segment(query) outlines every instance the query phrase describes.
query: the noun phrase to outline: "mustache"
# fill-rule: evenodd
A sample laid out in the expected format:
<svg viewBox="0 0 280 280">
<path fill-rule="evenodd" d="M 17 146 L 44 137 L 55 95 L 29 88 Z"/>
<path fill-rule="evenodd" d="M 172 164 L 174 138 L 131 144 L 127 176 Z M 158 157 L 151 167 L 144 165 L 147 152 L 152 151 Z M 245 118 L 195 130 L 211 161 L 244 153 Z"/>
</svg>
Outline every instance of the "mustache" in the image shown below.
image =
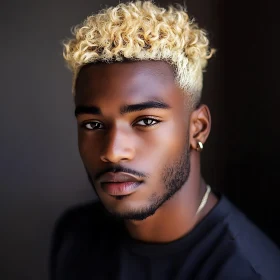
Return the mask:
<svg viewBox="0 0 280 280">
<path fill-rule="evenodd" d="M 116 165 L 116 166 L 109 167 L 99 172 L 94 176 L 94 180 L 96 181 L 97 180 L 103 175 L 106 173 L 111 172 L 113 173 L 122 172 L 137 176 L 137 177 L 144 178 L 148 178 L 149 176 L 148 174 L 137 171 L 126 167 L 124 167 L 120 165 Z"/>
</svg>

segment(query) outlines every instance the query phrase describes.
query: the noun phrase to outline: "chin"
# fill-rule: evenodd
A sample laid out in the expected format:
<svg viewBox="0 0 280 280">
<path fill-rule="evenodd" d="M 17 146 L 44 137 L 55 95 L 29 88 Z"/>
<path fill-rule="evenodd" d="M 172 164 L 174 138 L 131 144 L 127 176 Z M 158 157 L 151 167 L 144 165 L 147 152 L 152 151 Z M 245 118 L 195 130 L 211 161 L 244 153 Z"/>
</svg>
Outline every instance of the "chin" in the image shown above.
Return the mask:
<svg viewBox="0 0 280 280">
<path fill-rule="evenodd" d="M 109 213 L 114 217 L 118 219 L 125 220 L 144 220 L 156 213 L 155 212 L 159 208 L 155 205 L 146 203 L 142 203 L 134 201 L 130 201 L 129 196 L 121 196 L 119 197 L 111 197 L 115 200 L 114 203 L 109 203 L 108 201 L 102 200 L 101 200 L 103 204 Z M 112 198 L 110 201 L 111 202 Z"/>
<path fill-rule="evenodd" d="M 130 220 L 141 221 L 146 219 L 150 217 L 155 214 L 156 210 L 148 211 L 145 210 L 147 209 L 133 209 L 135 210 L 123 211 L 124 212 L 118 211 L 113 211 L 109 212 L 111 215 L 117 219 L 126 220 Z"/>
</svg>

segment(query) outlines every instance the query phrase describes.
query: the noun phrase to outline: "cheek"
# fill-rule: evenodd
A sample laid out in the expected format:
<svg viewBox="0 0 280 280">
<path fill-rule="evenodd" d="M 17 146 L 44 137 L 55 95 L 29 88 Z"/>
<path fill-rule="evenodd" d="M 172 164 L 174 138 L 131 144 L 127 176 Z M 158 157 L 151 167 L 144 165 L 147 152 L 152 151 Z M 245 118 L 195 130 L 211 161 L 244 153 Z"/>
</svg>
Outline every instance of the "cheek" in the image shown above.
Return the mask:
<svg viewBox="0 0 280 280">
<path fill-rule="evenodd" d="M 154 167 L 164 165 L 169 162 L 178 157 L 183 151 L 186 147 L 187 139 L 188 135 L 187 134 L 188 129 L 186 124 L 182 122 L 179 126 L 178 123 L 172 122 L 168 122 L 163 124 L 157 129 L 150 133 L 146 136 L 142 138 L 141 150 L 138 151 L 138 156 L 145 159 L 148 165 L 152 163 Z"/>
<path fill-rule="evenodd" d="M 98 151 L 100 147 L 98 147 L 98 141 L 92 137 L 83 132 L 79 131 L 78 134 L 78 142 L 79 152 L 82 160 L 85 166 L 88 166 L 95 161 L 98 157 Z"/>
</svg>

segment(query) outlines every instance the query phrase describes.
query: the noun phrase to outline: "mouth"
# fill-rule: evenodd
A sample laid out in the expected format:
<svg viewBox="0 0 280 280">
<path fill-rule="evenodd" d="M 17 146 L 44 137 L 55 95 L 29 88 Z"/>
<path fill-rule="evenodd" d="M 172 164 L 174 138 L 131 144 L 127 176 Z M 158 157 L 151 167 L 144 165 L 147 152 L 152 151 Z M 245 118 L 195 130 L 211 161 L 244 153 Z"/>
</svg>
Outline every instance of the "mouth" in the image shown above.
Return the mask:
<svg viewBox="0 0 280 280">
<path fill-rule="evenodd" d="M 102 176 L 101 177 L 99 181 L 101 187 L 104 192 L 112 196 L 124 196 L 129 195 L 136 191 L 138 188 L 143 182 L 144 181 L 139 179 L 139 178 L 127 173 L 122 172 L 112 173 L 114 172 L 110 172 L 106 173 Z"/>
<path fill-rule="evenodd" d="M 136 190 L 141 184 L 141 182 L 103 182 L 102 184 L 101 182 L 101 187 L 103 190 L 103 191 L 112 196 L 122 196 L 129 195 L 136 191 Z"/>
</svg>

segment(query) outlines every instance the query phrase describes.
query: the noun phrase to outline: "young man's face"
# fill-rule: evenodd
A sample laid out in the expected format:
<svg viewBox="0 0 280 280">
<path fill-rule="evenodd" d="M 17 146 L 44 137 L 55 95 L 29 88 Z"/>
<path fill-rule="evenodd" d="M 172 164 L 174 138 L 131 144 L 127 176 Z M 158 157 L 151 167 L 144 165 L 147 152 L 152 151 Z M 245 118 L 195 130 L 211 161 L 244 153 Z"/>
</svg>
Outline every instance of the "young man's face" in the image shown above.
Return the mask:
<svg viewBox="0 0 280 280">
<path fill-rule="evenodd" d="M 81 70 L 76 85 L 76 110 L 78 125 L 79 151 L 91 182 L 98 196 L 108 211 L 119 217 L 138 220 L 144 219 L 153 214 L 164 202 L 175 194 L 188 179 L 190 169 L 189 152 L 189 137 L 188 132 L 189 114 L 186 109 L 186 98 L 175 84 L 172 68 L 165 62 L 146 61 L 148 62 L 134 62 L 88 65 Z"/>
</svg>

